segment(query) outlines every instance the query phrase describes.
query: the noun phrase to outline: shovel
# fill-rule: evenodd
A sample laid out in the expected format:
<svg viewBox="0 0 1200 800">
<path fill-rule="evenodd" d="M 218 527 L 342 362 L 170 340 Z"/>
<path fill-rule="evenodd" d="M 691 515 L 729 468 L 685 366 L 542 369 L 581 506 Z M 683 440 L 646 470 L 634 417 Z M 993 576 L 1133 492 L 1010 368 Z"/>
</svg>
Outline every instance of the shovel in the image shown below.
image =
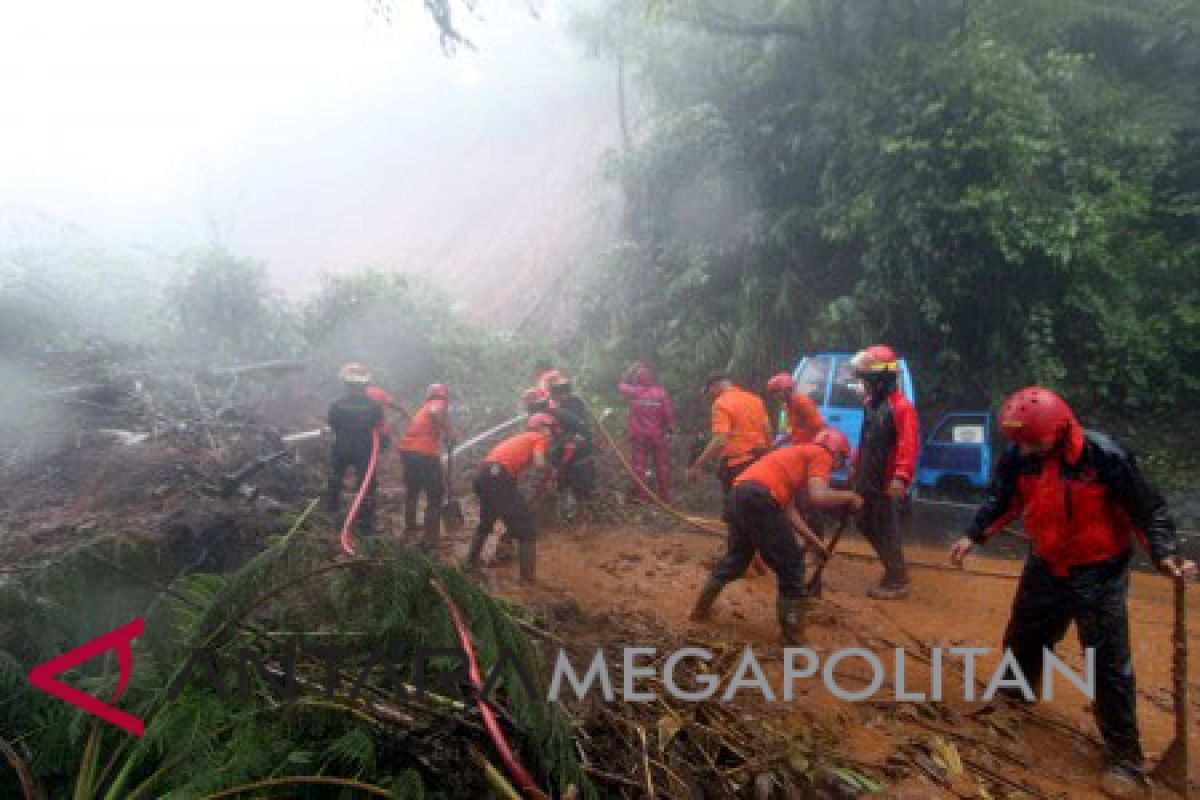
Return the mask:
<svg viewBox="0 0 1200 800">
<path fill-rule="evenodd" d="M 461 531 L 465 524 L 465 519 L 460 500 L 455 495 L 455 491 L 453 487 L 454 475 L 454 465 L 453 448 L 448 446 L 447 451 L 446 486 L 447 499 L 443 509 L 443 520 L 447 531 Z"/>
<path fill-rule="evenodd" d="M 1175 619 L 1173 638 L 1173 672 L 1176 726 L 1176 735 L 1152 773 L 1155 779 L 1178 792 L 1186 800 L 1189 796 L 1189 768 L 1188 723 L 1189 709 L 1187 665 L 1186 577 L 1174 577 Z"/>
<path fill-rule="evenodd" d="M 817 566 L 807 585 L 807 594 L 812 597 L 822 597 L 822 574 L 835 552 L 849 519 L 849 513 L 844 513 L 841 518 L 835 532 L 831 538 L 827 547 L 829 558 L 821 561 Z"/>
</svg>

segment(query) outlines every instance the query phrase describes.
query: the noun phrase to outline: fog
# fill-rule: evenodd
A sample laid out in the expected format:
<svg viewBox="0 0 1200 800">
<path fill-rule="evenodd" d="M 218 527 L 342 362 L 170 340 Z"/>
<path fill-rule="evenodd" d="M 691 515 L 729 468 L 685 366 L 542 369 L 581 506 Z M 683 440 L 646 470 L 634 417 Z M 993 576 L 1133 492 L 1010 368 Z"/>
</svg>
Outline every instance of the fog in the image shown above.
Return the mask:
<svg viewBox="0 0 1200 800">
<path fill-rule="evenodd" d="M 566 34 L 563 8 L 506 1 L 484 3 L 479 17 L 456 20 L 477 47 L 449 57 L 440 49 L 436 28 L 418 2 L 397 4 L 389 25 L 366 0 L 8 0 L 0 9 L 0 99 L 8 113 L 0 132 L 0 236 L 33 245 L 68 228 L 97 248 L 126 247 L 165 253 L 216 242 L 236 254 L 264 260 L 274 286 L 297 297 L 312 289 L 321 274 L 370 266 L 430 276 L 479 319 L 516 326 L 548 287 L 575 273 L 613 222 L 611 199 L 597 188 L 597 158 L 617 140 L 612 72 L 588 57 Z"/>
</svg>

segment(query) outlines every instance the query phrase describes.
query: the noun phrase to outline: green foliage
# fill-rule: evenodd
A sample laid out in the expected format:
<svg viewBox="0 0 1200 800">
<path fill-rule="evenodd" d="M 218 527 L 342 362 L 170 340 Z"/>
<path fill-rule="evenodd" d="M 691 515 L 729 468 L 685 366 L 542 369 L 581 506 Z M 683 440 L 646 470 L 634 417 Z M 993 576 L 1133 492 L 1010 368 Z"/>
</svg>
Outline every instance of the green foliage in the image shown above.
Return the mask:
<svg viewBox="0 0 1200 800">
<path fill-rule="evenodd" d="M 1200 382 L 1196 334 L 1200 216 L 1200 4 L 1194 0 L 1098 3 L 922 0 L 914 3 L 744 0 L 724 8 L 680 0 L 650 16 L 626 3 L 605 3 L 575 23 L 596 52 L 619 61 L 641 88 L 648 111 L 634 125 L 634 145 L 605 163 L 626 194 L 625 238 L 605 255 L 587 313 L 588 331 L 605 333 L 588 355 L 594 364 L 656 359 L 668 377 L 693 386 L 702 372 L 726 366 L 754 384 L 811 349 L 854 349 L 876 339 L 892 342 L 917 363 L 924 397 L 938 403 L 986 403 L 1019 385 L 1041 380 L 1117 414 L 1186 407 Z"/>
<path fill-rule="evenodd" d="M 292 323 L 282 300 L 268 286 L 265 265 L 236 257 L 224 249 L 213 247 L 189 256 L 190 265 L 170 292 L 170 304 L 175 316 L 180 343 L 185 349 L 219 362 L 281 356 L 294 349 L 296 342 Z"/>
<path fill-rule="evenodd" d="M 383 649 L 411 686 L 419 649 L 457 646 L 445 605 L 429 585 L 434 577 L 446 585 L 467 618 L 484 671 L 491 671 L 504 647 L 514 652 L 540 682 L 541 657 L 499 604 L 451 568 L 427 560 L 415 551 L 386 549 L 365 560 L 330 563 L 324 543 L 299 525 L 289 534 L 270 541 L 257 557 L 233 575 L 172 575 L 176 568 L 154 542 L 126 537 L 101 538 L 63 556 L 45 568 L 0 585 L 0 695 L 7 713 L 0 720 L 0 736 L 13 743 L 49 795 L 129 800 L 137 798 L 193 798 L 260 780 L 310 775 L 349 778 L 393 789 L 397 797 L 445 798 L 486 795 L 484 777 L 471 765 L 470 746 L 492 754 L 491 744 L 475 725 L 472 705 L 432 696 L 426 703 L 397 691 L 377 668 L 369 674 L 359 703 L 348 700 L 373 652 Z M 146 721 L 145 738 L 130 737 L 28 687 L 22 666 L 43 661 L 137 616 L 146 618 L 146 635 L 135 642 L 135 669 L 120 706 Z M 251 702 L 243 702 L 236 691 L 223 698 L 201 670 L 190 675 L 176 701 L 168 699 L 168 687 L 179 678 L 193 647 L 206 646 L 214 655 L 220 680 L 232 690 L 239 685 L 238 649 L 251 648 L 273 664 L 287 648 L 287 630 L 355 647 L 341 667 L 340 689 L 330 703 L 312 686 L 325 687 L 324 661 L 300 659 L 297 670 L 310 686 L 295 701 L 277 701 L 262 675 L 253 676 Z M 546 783 L 576 784 L 588 798 L 595 794 L 579 767 L 568 719 L 545 699 L 544 684 L 529 697 L 510 663 L 504 671 L 498 698 L 513 722 L 512 739 L 523 760 Z M 111 697 L 117 680 L 114 660 L 100 658 L 79 667 L 71 681 L 99 697 Z M 369 704 L 382 704 L 412 721 L 399 725 L 373 713 Z M 0 794 L 16 796 L 11 772 L 0 774 Z M 455 665 L 430 661 L 431 678 Z"/>
</svg>

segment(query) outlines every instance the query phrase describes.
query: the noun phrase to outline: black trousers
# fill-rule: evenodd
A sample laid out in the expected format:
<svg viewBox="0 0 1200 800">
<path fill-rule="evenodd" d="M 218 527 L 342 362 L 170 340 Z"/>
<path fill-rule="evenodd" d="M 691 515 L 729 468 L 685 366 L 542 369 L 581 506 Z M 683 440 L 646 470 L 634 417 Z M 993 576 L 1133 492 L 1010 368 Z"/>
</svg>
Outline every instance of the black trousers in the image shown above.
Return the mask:
<svg viewBox="0 0 1200 800">
<path fill-rule="evenodd" d="M 757 551 L 777 577 L 779 595 L 787 597 L 801 597 L 806 596 L 804 552 L 797 541 L 783 509 L 778 506 L 766 488 L 754 483 L 745 483 L 733 488 L 728 505 L 728 524 L 727 553 L 713 569 L 712 578 L 724 581 L 731 581 L 742 577 Z"/>
<path fill-rule="evenodd" d="M 445 499 L 445 482 L 439 456 L 403 450 L 401 454 L 404 469 L 405 495 L 405 522 L 406 530 L 414 530 L 417 526 L 417 513 L 420 496 L 423 492 L 426 496 L 424 527 L 426 536 L 436 536 L 440 529 L 442 510 Z"/>
<path fill-rule="evenodd" d="M 355 478 L 355 487 L 360 487 L 369 467 L 371 451 L 353 450 L 346 450 L 334 448 L 331 455 L 331 469 L 325 501 L 325 509 L 334 512 L 340 511 L 344 484 L 347 473 L 353 471 Z M 377 480 L 373 477 L 359 512 L 357 523 L 360 532 L 366 533 L 373 530 L 378 484 Z"/>
<path fill-rule="evenodd" d="M 884 566 L 885 572 L 881 583 L 886 586 L 902 586 L 908 583 L 908 573 L 898 521 L 898 511 L 893 510 L 893 501 L 884 493 L 876 491 L 869 491 L 863 494 L 864 505 L 859 515 L 859 528 L 878 555 Z"/>
<path fill-rule="evenodd" d="M 509 536 L 518 541 L 535 538 L 534 514 L 520 491 L 516 481 L 498 464 L 484 463 L 472 486 L 480 504 L 480 520 L 475 535 L 484 537 L 491 534 L 497 521 L 502 521 Z"/>
<path fill-rule="evenodd" d="M 596 483 L 596 472 L 592 446 L 588 445 L 577 448 L 570 461 L 561 467 L 559 478 L 559 489 L 571 489 L 580 499 L 586 499 L 594 492 Z"/>
<path fill-rule="evenodd" d="M 1011 650 L 1029 684 L 1037 687 L 1042 676 L 1045 649 L 1052 649 L 1064 637 L 1071 622 L 1075 622 L 1082 647 L 1095 650 L 1096 688 L 1094 707 L 1097 724 L 1104 741 L 1106 763 L 1141 768 L 1144 763 L 1136 717 L 1136 690 L 1130 645 L 1127 609 L 1131 552 L 1101 563 L 1071 569 L 1066 577 L 1055 577 L 1043 559 L 1033 555 L 1028 557 L 1018 586 L 1004 640 L 1004 647 Z"/>
</svg>

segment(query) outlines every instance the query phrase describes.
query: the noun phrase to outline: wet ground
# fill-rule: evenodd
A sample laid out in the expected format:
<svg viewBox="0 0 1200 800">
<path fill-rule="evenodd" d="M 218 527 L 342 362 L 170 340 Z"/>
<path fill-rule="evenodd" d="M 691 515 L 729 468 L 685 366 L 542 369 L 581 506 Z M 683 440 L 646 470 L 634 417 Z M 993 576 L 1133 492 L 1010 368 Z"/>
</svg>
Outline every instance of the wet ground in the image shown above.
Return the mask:
<svg viewBox="0 0 1200 800">
<path fill-rule="evenodd" d="M 921 542 L 907 547 L 915 578 L 911 596 L 900 602 L 879 602 L 865 596 L 880 571 L 863 539 L 852 533 L 845 538 L 845 555 L 829 566 L 823 598 L 814 601 L 809 616 L 809 644 L 822 658 L 842 648 L 864 648 L 878 654 L 886 669 L 885 684 L 869 703 L 838 700 L 820 682 L 799 681 L 793 703 L 749 704 L 765 723 L 802 726 L 815 717 L 840 732 L 839 753 L 881 767 L 931 736 L 952 742 L 976 767 L 1036 788 L 1035 797 L 1099 797 L 1096 787 L 1100 757 L 1096 730 L 1087 697 L 1068 685 L 1033 714 L 1008 710 L 979 714 L 985 704 L 964 700 L 966 683 L 959 668 L 942 666 L 945 700 L 940 703 L 895 703 L 894 648 L 916 656 L 906 660 L 906 690 L 929 693 L 935 671 L 920 659 L 932 648 L 985 647 L 993 651 L 979 659 L 979 676 L 985 683 L 999 663 L 998 649 L 1020 565 L 1002 554 L 1021 551 L 1018 540 L 970 560 L 967 572 L 946 571 L 945 544 L 961 531 L 960 514 L 970 510 L 944 506 L 917 506 L 912 522 L 922 527 Z M 688 611 L 713 559 L 723 550 L 720 540 L 664 525 L 658 530 L 642 527 L 609 527 L 544 533 L 539 544 L 539 581 L 533 588 L 516 582 L 512 564 L 486 569 L 484 580 L 498 593 L 535 606 L 569 598 L 590 612 L 650 620 L 711 648 L 752 646 L 773 686 L 782 686 L 783 660 L 774 619 L 775 580 L 769 576 L 742 580 L 729 587 L 718 601 L 712 622 L 701 625 L 688 622 Z M 1130 611 L 1139 687 L 1139 714 L 1144 747 L 1153 761 L 1173 738 L 1171 679 L 1172 592 L 1170 582 L 1147 573 L 1134 575 Z M 891 784 L 883 796 L 905 798 L 956 796 L 949 788 L 919 774 Z M 849 660 L 837 667 L 844 688 L 853 689 L 872 677 L 865 663 Z M 1083 656 L 1072 634 L 1059 648 L 1064 661 L 1081 672 Z M 1200 708 L 1200 659 L 1193 658 L 1189 674 L 1195 710 Z M 460 557 L 467 539 L 464 532 L 455 536 L 448 557 Z M 619 648 L 655 644 L 638 640 L 606 643 L 619 658 Z M 1193 617 L 1200 613 L 1200 593 L 1193 593 L 1189 608 Z M 966 791 L 957 796 L 979 796 L 966 777 Z M 1193 650 L 1200 634 L 1190 634 Z M 1199 758 L 1192 774 L 1200 774 Z"/>
</svg>

